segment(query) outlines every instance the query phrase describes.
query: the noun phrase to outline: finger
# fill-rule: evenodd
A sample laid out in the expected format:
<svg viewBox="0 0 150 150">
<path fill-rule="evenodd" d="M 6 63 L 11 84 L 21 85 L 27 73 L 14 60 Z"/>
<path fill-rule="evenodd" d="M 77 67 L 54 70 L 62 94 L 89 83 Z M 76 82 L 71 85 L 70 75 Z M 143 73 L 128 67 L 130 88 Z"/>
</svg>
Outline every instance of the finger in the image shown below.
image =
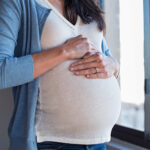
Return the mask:
<svg viewBox="0 0 150 150">
<path fill-rule="evenodd" d="M 107 73 L 106 68 L 104 67 L 99 68 L 101 67 L 97 68 L 99 67 L 95 68 L 97 74 L 98 73 Z"/>
<path fill-rule="evenodd" d="M 91 46 L 90 51 L 93 52 L 91 51 L 99 52 L 100 51 L 98 47 L 90 40 L 86 37 L 85 38 L 87 39 L 89 44 L 90 44 L 90 48 Z M 84 38 L 84 37 L 83 37 L 83 38 Z"/>
<path fill-rule="evenodd" d="M 104 68 L 103 64 L 101 63 L 99 63 L 95 61 L 93 62 L 91 62 L 78 65 L 69 67 L 70 70 L 73 71 L 81 70 L 86 69 L 90 69 L 95 67 L 100 68 Z"/>
<path fill-rule="evenodd" d="M 85 58 L 88 58 L 94 54 L 95 53 L 89 52 L 83 56 L 83 60 Z"/>
<path fill-rule="evenodd" d="M 80 34 L 79 35 L 74 38 L 83 38 L 83 36 L 84 35 Z"/>
<path fill-rule="evenodd" d="M 86 78 L 91 79 L 105 79 L 111 77 L 106 73 L 95 73 L 97 74 L 93 74 L 85 75 Z"/>
<path fill-rule="evenodd" d="M 93 48 L 91 49 L 90 49 L 88 53 L 84 54 L 86 55 L 82 57 L 84 58 L 88 58 L 93 55 L 97 53 L 102 54 L 94 48 Z"/>
<path fill-rule="evenodd" d="M 91 74 L 97 73 L 97 71 L 101 73 L 105 73 L 105 69 L 103 68 L 98 68 L 97 70 L 94 68 L 90 68 L 92 69 L 87 69 L 79 71 L 75 71 L 74 74 L 78 76 L 81 76 Z"/>
<path fill-rule="evenodd" d="M 71 67 L 78 65 L 79 65 L 91 62 L 95 61 L 100 62 L 101 60 L 101 56 L 97 55 L 94 55 L 90 56 L 81 60 L 75 62 L 71 64 Z M 95 65 L 95 67 L 96 67 L 96 66 Z"/>
<path fill-rule="evenodd" d="M 94 54 L 95 52 L 95 55 L 98 51 L 96 49 L 92 48 L 89 49 L 91 50 L 87 51 Z"/>
<path fill-rule="evenodd" d="M 75 37 L 70 38 L 74 41 L 75 40 L 79 40 L 83 38 L 83 35 L 81 34 Z M 70 40 L 70 39 L 69 38 L 69 40 Z"/>
<path fill-rule="evenodd" d="M 87 75 L 88 74 L 92 74 L 96 73 L 96 69 L 94 68 L 90 68 L 92 69 L 88 69 L 74 72 L 75 75 L 80 76 Z"/>
</svg>

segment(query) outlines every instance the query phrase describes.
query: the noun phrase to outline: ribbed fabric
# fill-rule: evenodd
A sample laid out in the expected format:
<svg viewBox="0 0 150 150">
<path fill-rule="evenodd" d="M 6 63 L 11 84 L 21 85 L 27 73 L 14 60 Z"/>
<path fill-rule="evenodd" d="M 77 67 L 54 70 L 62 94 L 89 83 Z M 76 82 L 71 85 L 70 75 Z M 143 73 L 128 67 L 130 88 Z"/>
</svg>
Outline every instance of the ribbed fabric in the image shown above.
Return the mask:
<svg viewBox="0 0 150 150">
<path fill-rule="evenodd" d="M 110 141 L 111 137 L 111 130 L 118 118 L 120 113 L 120 90 L 116 79 L 114 76 L 110 78 L 106 79 L 93 79 L 91 80 L 84 77 L 79 77 L 72 74 L 68 69 L 71 63 L 78 60 L 74 60 L 72 61 L 66 61 L 51 70 L 45 74 L 41 76 L 40 82 L 39 93 L 39 97 L 37 109 L 36 114 L 36 128 L 37 140 L 38 142 L 49 141 L 78 144 L 95 144 L 102 143 Z M 102 52 L 101 45 L 103 37 L 103 33 L 99 31 L 96 21 L 89 24 L 84 24 L 79 16 L 75 25 L 73 25 L 57 11 L 55 7 L 47 0 L 37 0 L 40 4 L 53 10 L 48 17 L 45 24 L 42 35 L 41 42 L 41 46 L 43 50 L 44 50 L 63 44 L 67 40 L 77 35 L 82 34 L 90 40 L 94 45 L 98 51 Z"/>
</svg>

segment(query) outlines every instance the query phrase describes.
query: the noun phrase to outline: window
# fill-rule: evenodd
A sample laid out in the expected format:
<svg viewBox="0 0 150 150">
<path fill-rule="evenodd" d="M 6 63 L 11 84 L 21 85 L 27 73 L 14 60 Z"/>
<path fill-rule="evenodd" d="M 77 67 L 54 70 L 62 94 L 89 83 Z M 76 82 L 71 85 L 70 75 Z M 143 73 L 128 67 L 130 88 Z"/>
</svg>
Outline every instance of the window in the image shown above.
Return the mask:
<svg viewBox="0 0 150 150">
<path fill-rule="evenodd" d="M 144 131 L 144 77 L 144 45 L 143 47 L 144 39 L 144 31 L 143 20 L 144 22 L 143 15 L 143 1 L 141 0 L 120 0 L 120 83 L 123 106 L 120 118 L 118 123 L 122 125 Z"/>
<path fill-rule="evenodd" d="M 150 57 L 145 51 L 150 49 L 150 40 L 149 36 L 150 36 L 149 30 L 145 29 L 145 27 L 150 28 L 149 17 L 150 19 L 149 8 L 150 4 L 149 0 L 112 0 L 114 1 L 106 0 L 101 0 L 103 3 L 105 13 L 105 17 L 107 28 L 106 38 L 107 42 L 112 54 L 120 63 L 120 76 L 118 80 L 121 88 L 122 109 L 119 120 L 113 130 L 112 135 L 124 140 L 134 143 L 141 146 L 150 148 L 150 142 L 148 142 L 150 127 L 150 102 L 147 102 L 145 93 L 145 82 L 146 84 L 146 88 L 148 92 L 150 92 L 149 88 L 150 82 L 150 68 L 147 69 L 145 66 L 149 66 L 146 57 L 147 55 Z M 146 70 L 149 70 L 147 78 L 146 83 L 145 80 L 145 74 Z M 146 40 L 146 44 L 144 43 Z"/>
</svg>

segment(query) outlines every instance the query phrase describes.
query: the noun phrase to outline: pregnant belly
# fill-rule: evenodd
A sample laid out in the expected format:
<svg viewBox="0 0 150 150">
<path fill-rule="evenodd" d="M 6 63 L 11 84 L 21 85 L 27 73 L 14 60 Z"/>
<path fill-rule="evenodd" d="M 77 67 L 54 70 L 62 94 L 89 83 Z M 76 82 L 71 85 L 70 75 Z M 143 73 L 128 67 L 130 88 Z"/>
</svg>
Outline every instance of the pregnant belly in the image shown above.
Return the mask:
<svg viewBox="0 0 150 150">
<path fill-rule="evenodd" d="M 45 121 L 49 121 L 49 122 L 53 128 L 53 132 L 57 130 L 60 133 L 64 132 L 70 134 L 70 132 L 75 131 L 76 134 L 81 134 L 80 136 L 84 135 L 84 132 L 90 132 L 95 133 L 101 130 L 105 131 L 105 130 L 110 130 L 117 121 L 119 116 L 121 106 L 120 97 L 120 89 L 117 81 L 114 76 L 110 78 L 104 79 L 87 79 L 81 75 L 81 77 L 73 75 L 73 73 L 68 70 L 69 65 L 74 61 L 66 61 L 45 74 L 41 77 L 40 81 L 40 85 L 41 109 L 45 112 L 42 122 L 46 117 Z"/>
</svg>

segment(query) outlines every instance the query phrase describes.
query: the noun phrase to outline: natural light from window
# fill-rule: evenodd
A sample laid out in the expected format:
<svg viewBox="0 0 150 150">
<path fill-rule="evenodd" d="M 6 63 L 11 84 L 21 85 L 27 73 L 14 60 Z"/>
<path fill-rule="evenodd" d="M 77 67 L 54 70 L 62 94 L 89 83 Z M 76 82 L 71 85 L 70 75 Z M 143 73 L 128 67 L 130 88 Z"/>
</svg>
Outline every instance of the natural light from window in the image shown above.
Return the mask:
<svg viewBox="0 0 150 150">
<path fill-rule="evenodd" d="M 129 127 L 134 128 L 141 130 L 144 130 L 144 39 L 143 6 L 143 0 L 120 0 L 120 82 L 121 92 L 122 102 L 127 105 L 123 109 L 120 117 L 119 124 L 121 124 Z"/>
<path fill-rule="evenodd" d="M 120 57 L 121 63 L 121 80 L 120 80 L 122 96 L 122 100 L 125 102 L 132 103 L 138 105 L 143 104 L 144 100 L 144 51 L 143 53 L 144 47 L 144 37 L 143 16 L 143 0 L 120 0 L 120 32 L 121 52 L 121 59 Z"/>
</svg>

